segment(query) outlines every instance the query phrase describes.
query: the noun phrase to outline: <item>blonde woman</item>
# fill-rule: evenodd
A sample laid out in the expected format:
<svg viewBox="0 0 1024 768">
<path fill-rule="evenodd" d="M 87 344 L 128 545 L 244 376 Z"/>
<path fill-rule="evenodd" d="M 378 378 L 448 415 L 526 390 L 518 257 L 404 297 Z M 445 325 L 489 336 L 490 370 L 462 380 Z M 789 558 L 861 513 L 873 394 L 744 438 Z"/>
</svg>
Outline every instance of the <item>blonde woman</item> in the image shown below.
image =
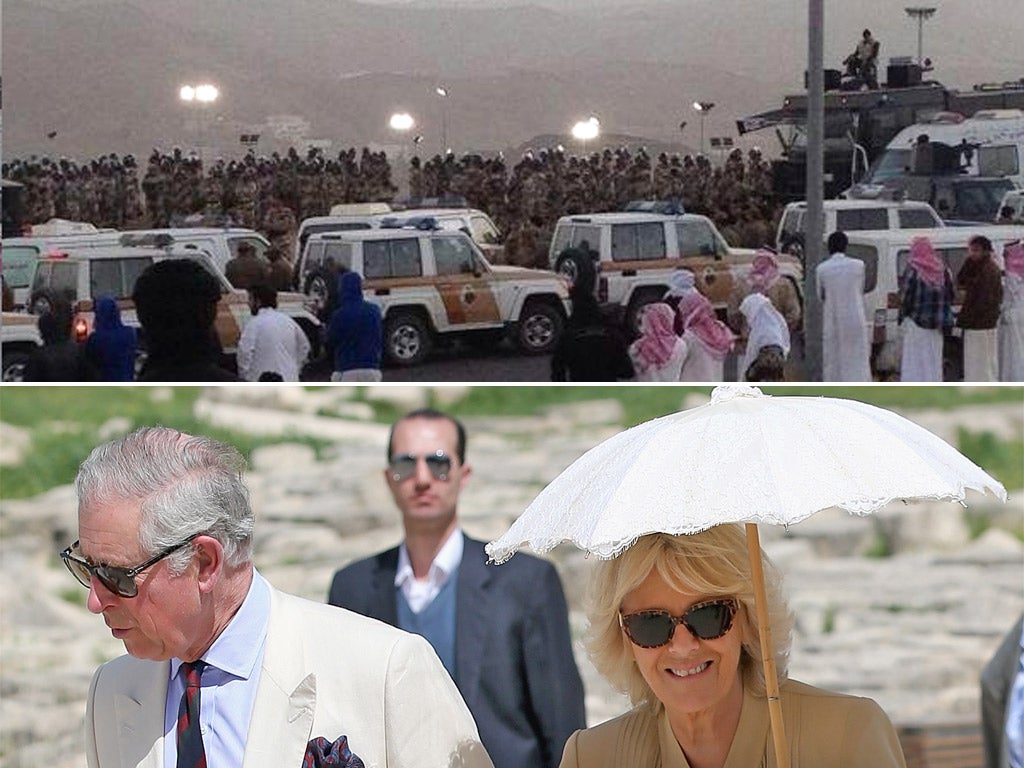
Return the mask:
<svg viewBox="0 0 1024 768">
<path fill-rule="evenodd" d="M 618 768 L 622 766 L 660 766 L 664 768 L 771 768 L 775 766 L 746 538 L 742 527 L 728 524 L 692 536 L 646 535 L 616 559 L 601 563 L 591 599 L 588 647 L 596 668 L 614 686 L 629 695 L 635 708 L 620 717 L 591 728 L 573 733 L 566 744 L 560 768 Z M 780 574 L 762 553 L 784 718 L 793 768 L 905 768 L 905 761 L 894 728 L 881 708 L 872 700 L 829 692 L 788 679 L 787 668 L 793 620 L 782 596 Z"/>
</svg>

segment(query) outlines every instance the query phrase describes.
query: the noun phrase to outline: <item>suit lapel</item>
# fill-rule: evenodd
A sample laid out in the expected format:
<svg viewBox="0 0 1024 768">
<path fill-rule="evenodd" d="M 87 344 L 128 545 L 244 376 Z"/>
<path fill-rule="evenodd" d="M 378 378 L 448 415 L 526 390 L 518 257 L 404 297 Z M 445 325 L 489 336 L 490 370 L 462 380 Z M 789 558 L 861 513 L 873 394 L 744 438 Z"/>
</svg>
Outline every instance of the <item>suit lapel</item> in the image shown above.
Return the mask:
<svg viewBox="0 0 1024 768">
<path fill-rule="evenodd" d="M 458 571 L 456 613 L 456 683 L 471 710 L 477 691 L 483 661 L 486 651 L 485 642 L 489 626 L 487 610 L 488 602 L 488 590 L 492 575 L 486 564 L 486 556 L 483 543 L 466 537 L 463 557 Z"/>
<path fill-rule="evenodd" d="M 304 644 L 299 628 L 302 623 L 298 616 L 292 616 L 287 603 L 288 597 L 271 588 L 271 606 L 266 645 L 243 763 L 243 768 L 260 768 L 264 766 L 300 766 L 311 734 L 316 708 L 316 678 L 314 673 L 305 673 Z"/>
<path fill-rule="evenodd" d="M 376 559 L 371 588 L 373 593 L 370 616 L 393 626 L 398 626 L 397 597 L 394 583 L 398 564 L 398 547 L 383 552 Z"/>
<path fill-rule="evenodd" d="M 139 673 L 131 678 L 131 689 L 115 695 L 113 702 L 117 728 L 120 763 L 126 765 L 136 765 L 140 768 L 162 768 L 164 743 L 164 716 L 169 675 L 169 662 L 159 663 L 147 663 L 139 665 Z"/>
</svg>

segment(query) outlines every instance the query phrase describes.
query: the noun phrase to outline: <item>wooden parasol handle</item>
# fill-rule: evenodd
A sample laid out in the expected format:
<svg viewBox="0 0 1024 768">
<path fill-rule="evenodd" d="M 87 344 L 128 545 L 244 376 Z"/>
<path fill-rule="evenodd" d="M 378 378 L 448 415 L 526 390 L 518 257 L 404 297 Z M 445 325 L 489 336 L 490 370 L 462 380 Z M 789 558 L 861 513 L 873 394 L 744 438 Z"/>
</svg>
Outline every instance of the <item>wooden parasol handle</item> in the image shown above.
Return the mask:
<svg viewBox="0 0 1024 768">
<path fill-rule="evenodd" d="M 777 768 L 790 768 L 788 744 L 786 737 L 769 619 L 758 529 L 756 523 L 746 523 L 747 541 L 759 628 L 759 639 L 762 653 L 771 728 L 776 760 Z"/>
</svg>

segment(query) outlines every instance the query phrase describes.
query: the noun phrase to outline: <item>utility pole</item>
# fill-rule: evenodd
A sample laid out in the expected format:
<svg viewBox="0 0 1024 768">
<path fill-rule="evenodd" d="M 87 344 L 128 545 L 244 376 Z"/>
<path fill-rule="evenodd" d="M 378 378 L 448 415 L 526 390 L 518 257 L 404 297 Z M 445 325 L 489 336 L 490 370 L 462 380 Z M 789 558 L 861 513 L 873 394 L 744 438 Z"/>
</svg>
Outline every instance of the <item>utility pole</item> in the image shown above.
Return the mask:
<svg viewBox="0 0 1024 768">
<path fill-rule="evenodd" d="M 806 227 L 804 248 L 805 308 L 803 325 L 804 333 L 804 376 L 807 381 L 822 381 L 823 321 L 816 280 L 816 267 L 821 261 L 823 238 L 824 158 L 824 89 L 823 44 L 824 15 L 823 0 L 808 0 L 808 93 L 806 167 Z"/>
</svg>

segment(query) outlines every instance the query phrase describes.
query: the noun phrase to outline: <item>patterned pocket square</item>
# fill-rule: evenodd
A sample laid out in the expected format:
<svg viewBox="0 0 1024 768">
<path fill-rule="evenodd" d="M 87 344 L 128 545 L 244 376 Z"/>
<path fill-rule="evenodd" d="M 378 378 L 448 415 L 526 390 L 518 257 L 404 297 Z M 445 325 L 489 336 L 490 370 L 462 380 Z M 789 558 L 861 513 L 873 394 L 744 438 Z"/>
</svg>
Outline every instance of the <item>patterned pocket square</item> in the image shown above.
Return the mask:
<svg viewBox="0 0 1024 768">
<path fill-rule="evenodd" d="M 343 735 L 332 743 L 323 737 L 318 737 L 309 741 L 301 768 L 332 768 L 336 766 L 340 768 L 365 768 L 362 760 L 351 752 L 347 743 L 347 737 Z"/>
</svg>

